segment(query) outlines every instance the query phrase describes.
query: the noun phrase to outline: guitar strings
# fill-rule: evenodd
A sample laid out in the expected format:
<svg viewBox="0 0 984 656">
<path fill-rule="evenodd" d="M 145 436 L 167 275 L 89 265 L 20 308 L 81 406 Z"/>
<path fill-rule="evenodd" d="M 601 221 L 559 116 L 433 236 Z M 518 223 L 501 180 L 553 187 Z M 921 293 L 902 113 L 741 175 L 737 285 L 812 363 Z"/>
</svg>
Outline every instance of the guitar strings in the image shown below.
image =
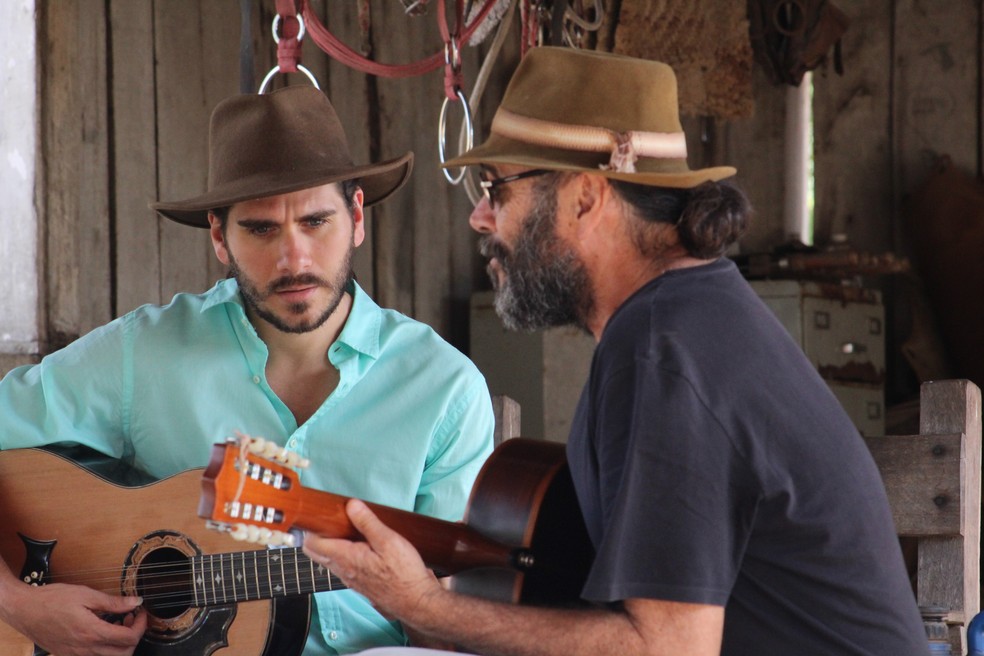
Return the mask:
<svg viewBox="0 0 984 656">
<path fill-rule="evenodd" d="M 183 606 L 194 607 L 196 596 L 192 561 L 219 558 L 218 567 L 210 563 L 210 575 L 218 574 L 223 578 L 214 585 L 202 583 L 204 590 L 202 606 L 314 593 L 320 590 L 345 589 L 344 583 L 327 569 L 320 576 L 314 573 L 315 563 L 298 548 L 275 549 L 276 553 L 262 551 L 266 563 L 264 569 L 255 566 L 249 569 L 253 574 L 252 580 L 238 568 L 244 578 L 230 584 L 225 574 L 237 571 L 234 561 L 236 556 L 244 556 L 255 552 L 245 552 L 189 557 L 187 561 L 138 565 L 139 595 L 155 609 L 165 609 Z M 49 583 L 79 583 L 98 589 L 101 584 L 113 584 L 100 590 L 110 594 L 119 594 L 120 572 L 115 567 L 62 573 L 49 577 Z M 270 555 L 281 556 L 282 565 L 269 563 Z M 112 577 L 86 578 L 89 574 L 111 573 Z M 177 571 L 185 566 L 186 571 Z M 290 580 L 296 585 L 287 585 Z"/>
<path fill-rule="evenodd" d="M 146 605 L 154 609 L 163 609 L 183 606 L 185 607 L 210 606 L 247 601 L 305 594 L 326 590 L 341 589 L 347 587 L 336 577 L 330 574 L 328 586 L 318 587 L 310 582 L 302 582 L 294 586 L 279 586 L 279 590 L 269 582 L 262 582 L 258 585 L 250 587 L 243 584 L 241 593 L 238 585 L 222 591 L 210 591 L 198 604 L 192 588 L 162 593 L 157 593 L 142 588 L 141 593 Z M 105 591 L 111 594 L 118 591 L 114 589 Z M 174 586 L 164 586 L 170 590 Z"/>
</svg>

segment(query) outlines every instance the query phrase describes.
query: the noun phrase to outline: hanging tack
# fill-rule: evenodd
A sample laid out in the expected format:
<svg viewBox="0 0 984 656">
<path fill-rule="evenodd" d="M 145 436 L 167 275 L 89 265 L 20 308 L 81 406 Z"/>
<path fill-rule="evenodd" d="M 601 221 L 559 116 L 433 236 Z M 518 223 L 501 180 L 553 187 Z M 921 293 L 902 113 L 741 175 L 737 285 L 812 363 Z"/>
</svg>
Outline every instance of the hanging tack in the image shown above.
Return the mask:
<svg viewBox="0 0 984 656">
<path fill-rule="evenodd" d="M 320 86 L 316 78 L 307 68 L 300 64 L 301 52 L 300 42 L 303 40 L 306 30 L 303 16 L 299 14 L 293 14 L 289 17 L 296 19 L 298 23 L 298 32 L 296 37 L 281 39 L 279 32 L 281 17 L 279 13 L 273 18 L 272 29 L 273 40 L 277 45 L 278 62 L 265 76 L 258 89 L 258 94 L 264 94 L 274 75 L 280 72 L 287 73 L 298 71 L 304 74 L 315 88 L 320 90 Z"/>
</svg>

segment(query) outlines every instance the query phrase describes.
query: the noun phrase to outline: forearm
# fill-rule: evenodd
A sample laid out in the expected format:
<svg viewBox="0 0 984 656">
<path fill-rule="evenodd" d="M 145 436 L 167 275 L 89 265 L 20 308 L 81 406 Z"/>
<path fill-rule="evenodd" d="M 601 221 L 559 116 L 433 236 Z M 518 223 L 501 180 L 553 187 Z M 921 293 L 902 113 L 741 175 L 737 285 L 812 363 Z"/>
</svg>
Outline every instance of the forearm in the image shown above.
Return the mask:
<svg viewBox="0 0 984 656">
<path fill-rule="evenodd" d="M 8 592 L 9 586 L 14 578 L 8 567 L 0 556 L 0 620 L 5 621 L 8 619 L 8 610 L 10 606 L 8 602 Z"/>
<path fill-rule="evenodd" d="M 720 606 L 646 599 L 626 599 L 620 606 L 590 609 L 552 609 L 492 602 L 447 591 L 427 568 L 410 542 L 383 524 L 362 501 L 350 500 L 347 505 L 348 516 L 365 539 L 359 542 L 305 535 L 304 551 L 316 561 L 330 568 L 351 588 L 365 595 L 385 616 L 394 617 L 421 634 L 460 645 L 466 649 L 491 656 L 567 656 L 607 654 L 661 656 L 716 656 L 720 652 L 725 610 Z"/>
<path fill-rule="evenodd" d="M 612 654 L 623 656 L 667 656 L 685 653 L 689 656 L 715 656 L 720 653 L 724 613 L 722 608 L 706 605 L 634 599 L 617 608 L 552 609 L 510 605 L 442 591 L 428 596 L 402 618 L 424 634 L 438 636 L 472 651 L 490 656 L 566 656 Z"/>
<path fill-rule="evenodd" d="M 17 605 L 13 600 L 12 595 L 17 590 L 12 586 L 23 585 L 9 568 L 5 561 L 0 556 L 0 620 L 10 624 L 11 614 Z"/>
<path fill-rule="evenodd" d="M 26 632 L 28 617 L 33 610 L 31 592 L 31 587 L 21 581 L 0 557 L 0 621 L 14 628 L 19 632 Z"/>
<path fill-rule="evenodd" d="M 604 609 L 580 609 L 576 610 L 522 607 L 451 593 L 441 593 L 423 601 L 412 615 L 402 618 L 404 622 L 423 634 L 449 641 L 469 651 L 490 656 L 576 656 L 580 654 L 598 655 L 608 653 L 629 656 L 646 653 L 645 643 L 624 612 Z"/>
</svg>

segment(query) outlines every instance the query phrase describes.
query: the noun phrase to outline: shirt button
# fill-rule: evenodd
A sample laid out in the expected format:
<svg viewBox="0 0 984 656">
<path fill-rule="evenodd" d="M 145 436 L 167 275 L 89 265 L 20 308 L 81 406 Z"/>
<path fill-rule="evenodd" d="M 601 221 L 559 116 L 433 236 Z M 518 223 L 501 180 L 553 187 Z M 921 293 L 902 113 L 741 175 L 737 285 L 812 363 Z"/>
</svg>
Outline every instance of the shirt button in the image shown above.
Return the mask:
<svg viewBox="0 0 984 656">
<path fill-rule="evenodd" d="M 259 384 L 261 379 L 260 378 L 258 375 L 254 375 L 252 379 L 255 384 Z"/>
<path fill-rule="evenodd" d="M 289 446 L 292 448 L 296 448 L 297 446 L 297 440 L 296 438 L 292 438 L 289 443 Z"/>
<path fill-rule="evenodd" d="M 338 639 L 337 638 L 337 632 L 333 631 L 332 630 L 329 634 L 329 639 L 334 640 Z"/>
</svg>

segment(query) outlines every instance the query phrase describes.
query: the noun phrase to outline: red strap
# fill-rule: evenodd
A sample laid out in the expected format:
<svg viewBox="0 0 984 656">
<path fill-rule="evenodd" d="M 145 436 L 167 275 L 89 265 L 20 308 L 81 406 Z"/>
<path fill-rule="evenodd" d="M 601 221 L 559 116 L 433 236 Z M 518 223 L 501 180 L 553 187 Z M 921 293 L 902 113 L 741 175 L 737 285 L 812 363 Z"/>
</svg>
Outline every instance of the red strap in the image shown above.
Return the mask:
<svg viewBox="0 0 984 656">
<path fill-rule="evenodd" d="M 276 9 L 280 19 L 280 36 L 277 51 L 278 64 L 281 73 L 297 72 L 297 67 L 301 60 L 301 46 L 298 37 L 300 26 L 297 16 L 296 0 L 276 0 Z"/>
<path fill-rule="evenodd" d="M 447 20 L 445 0 L 438 0 L 438 22 L 445 49 L 445 66 L 444 89 L 447 96 L 450 100 L 458 100 L 457 92 L 463 85 L 463 76 L 461 70 L 460 48 L 461 42 L 457 39 L 456 35 L 451 33 Z M 461 0 L 455 0 L 455 29 L 461 29 L 463 5 Z"/>
<path fill-rule="evenodd" d="M 401 78 L 419 75 L 435 70 L 440 67 L 445 60 L 443 50 L 423 59 L 407 64 L 399 65 L 387 64 L 367 59 L 337 39 L 322 23 L 311 7 L 309 0 L 300 0 L 301 13 L 305 21 L 307 31 L 316 44 L 329 55 L 346 65 L 362 72 L 382 77 Z M 465 43 L 493 7 L 497 0 L 486 0 L 485 5 L 470 25 L 466 26 L 456 39 L 459 45 Z M 449 41 L 450 31 L 445 35 L 442 30 L 442 37 Z M 440 15 L 445 16 L 442 5 Z M 447 30 L 446 21 L 443 29 Z M 292 0 L 278 0 L 278 2 Z"/>
</svg>

